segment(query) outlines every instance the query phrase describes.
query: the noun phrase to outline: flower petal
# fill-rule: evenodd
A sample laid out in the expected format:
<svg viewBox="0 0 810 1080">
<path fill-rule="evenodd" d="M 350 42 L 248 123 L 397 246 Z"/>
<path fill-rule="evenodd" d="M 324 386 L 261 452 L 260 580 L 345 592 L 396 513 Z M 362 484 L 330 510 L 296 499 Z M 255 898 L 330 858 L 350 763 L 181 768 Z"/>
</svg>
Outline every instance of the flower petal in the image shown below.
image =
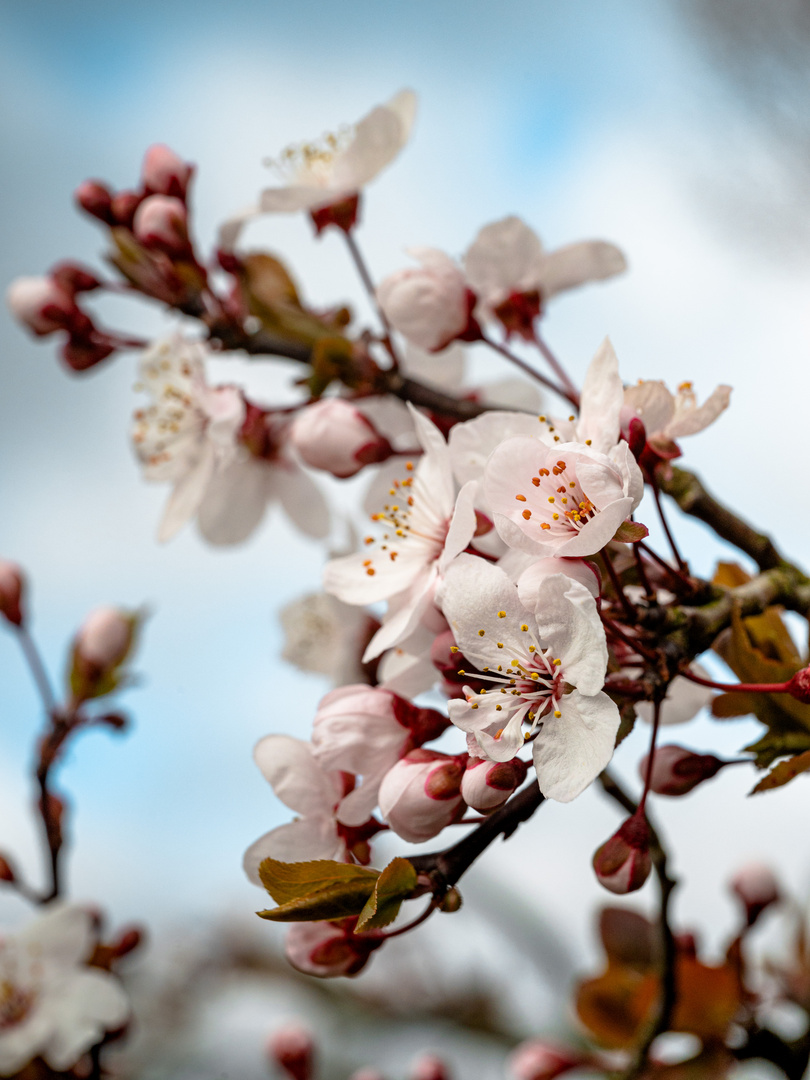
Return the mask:
<svg viewBox="0 0 810 1080">
<path fill-rule="evenodd" d="M 591 697 L 584 697 L 575 690 L 563 697 L 560 703 L 561 717 L 546 717 L 541 732 L 534 741 L 533 754 L 540 789 L 546 797 L 563 802 L 571 801 L 585 789 L 608 764 L 612 756 L 620 720 L 617 706 L 607 695 L 601 692 Z"/>
</svg>

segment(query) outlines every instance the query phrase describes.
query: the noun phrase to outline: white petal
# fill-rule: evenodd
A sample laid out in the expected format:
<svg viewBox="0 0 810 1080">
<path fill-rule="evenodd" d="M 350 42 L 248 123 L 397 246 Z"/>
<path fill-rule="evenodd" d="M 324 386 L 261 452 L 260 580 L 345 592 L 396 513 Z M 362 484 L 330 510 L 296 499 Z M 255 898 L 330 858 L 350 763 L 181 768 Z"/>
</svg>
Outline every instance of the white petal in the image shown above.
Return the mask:
<svg viewBox="0 0 810 1080">
<path fill-rule="evenodd" d="M 354 138 L 348 147 L 336 159 L 331 184 L 336 188 L 342 188 L 348 191 L 357 191 L 372 179 L 395 158 L 407 140 L 411 129 L 416 107 L 416 95 L 406 90 L 397 95 L 389 105 L 378 106 L 357 123 Z"/>
<path fill-rule="evenodd" d="M 341 860 L 345 853 L 345 846 L 338 836 L 333 816 L 321 815 L 305 819 L 299 819 L 272 830 L 255 841 L 246 851 L 243 860 L 243 867 L 248 877 L 254 884 L 261 885 L 258 869 L 261 862 L 268 857 L 287 862 L 297 862 L 319 859 Z"/>
<path fill-rule="evenodd" d="M 540 286 L 540 273 L 544 264 L 542 247 L 539 239 L 532 229 L 516 216 L 510 216 L 483 227 L 464 256 L 465 274 L 472 289 L 486 305 L 496 305 L 511 293 L 537 290 Z"/>
<path fill-rule="evenodd" d="M 545 429 L 534 416 L 519 412 L 491 410 L 473 419 L 453 426 L 450 432 L 448 443 L 454 471 L 459 483 L 464 484 L 471 480 L 480 480 L 489 457 L 496 447 L 508 438 L 522 435 L 532 437 L 540 435 Z"/>
<path fill-rule="evenodd" d="M 291 462 L 282 462 L 275 469 L 274 482 L 275 490 L 286 513 L 292 522 L 305 534 L 316 539 L 323 539 L 329 532 L 330 517 L 328 505 L 319 487 L 305 471 Z"/>
<path fill-rule="evenodd" d="M 676 402 L 674 419 L 666 428 L 666 435 L 673 439 L 697 433 L 704 429 L 716 419 L 729 406 L 732 387 L 720 384 L 702 406 L 690 409 L 680 413 Z"/>
<path fill-rule="evenodd" d="M 585 698 L 575 690 L 565 696 L 560 703 L 560 718 L 546 717 L 541 731 L 534 742 L 533 755 L 540 789 L 546 797 L 563 802 L 570 801 L 583 791 L 608 764 L 612 756 L 620 720 L 618 709 L 614 702 L 604 693 Z"/>
<path fill-rule="evenodd" d="M 416 628 L 423 615 L 433 602 L 439 574 L 437 563 L 432 563 L 429 567 L 424 567 L 406 592 L 391 598 L 389 609 L 384 618 L 381 626 L 373 636 L 363 655 L 362 662 L 367 663 L 374 659 L 386 650 L 404 641 Z"/>
<path fill-rule="evenodd" d="M 205 440 L 200 449 L 200 455 L 195 464 L 176 484 L 167 503 L 158 532 L 158 541 L 165 542 L 172 538 L 197 512 L 205 496 L 207 488 L 214 472 L 216 451 L 211 443 Z"/>
<path fill-rule="evenodd" d="M 259 741 L 254 750 L 254 759 L 265 778 L 270 783 L 277 798 L 292 810 L 307 817 L 329 814 L 343 792 L 334 776 L 324 771 L 314 758 L 310 743 L 285 735 L 269 735 Z"/>
<path fill-rule="evenodd" d="M 624 402 L 623 386 L 619 374 L 618 361 L 610 339 L 606 337 L 597 351 L 587 371 L 583 385 L 579 418 L 576 427 L 577 441 L 584 442 L 589 439 L 594 449 L 606 454 L 619 440 L 619 415 Z"/>
<path fill-rule="evenodd" d="M 26 948 L 39 952 L 50 961 L 62 967 L 70 968 L 88 959 L 94 944 L 91 918 L 87 911 L 76 905 L 69 905 L 56 901 L 46 906 L 40 916 L 26 926 L 15 937 Z"/>
<path fill-rule="evenodd" d="M 670 684 L 661 706 L 660 723 L 664 725 L 672 725 L 686 722 L 692 719 L 705 707 L 709 705 L 714 695 L 710 689 L 681 676 L 676 676 Z M 652 723 L 654 712 L 652 702 L 638 702 L 635 706 L 636 715 L 645 722 Z M 694 673 L 704 678 L 710 678 L 709 674 L 700 664 L 694 663 L 689 667 Z"/>
<path fill-rule="evenodd" d="M 537 596 L 537 625 L 543 640 L 563 662 L 562 669 L 565 680 L 576 687 L 583 695 L 593 695 L 603 688 L 608 657 L 605 633 L 600 620 L 594 598 L 586 586 L 562 574 L 556 574 L 540 583 Z"/>
<path fill-rule="evenodd" d="M 62 990 L 55 1026 L 42 1055 L 47 1064 L 59 1071 L 70 1069 L 83 1053 L 100 1040 L 106 1031 L 120 1028 L 130 1015 L 130 1007 L 126 994 L 114 976 L 98 970 L 79 971 Z"/>
<path fill-rule="evenodd" d="M 603 279 L 621 272 L 626 269 L 626 261 L 621 251 L 613 245 L 602 241 L 590 241 L 567 245 L 548 254 L 543 267 L 541 285 L 543 295 L 547 298 L 561 291 L 592 281 Z"/>
<path fill-rule="evenodd" d="M 624 392 L 624 403 L 635 411 L 645 425 L 647 437 L 663 433 L 674 414 L 675 397 L 667 388 L 664 382 L 659 380 L 646 380 L 626 388 Z"/>
<path fill-rule="evenodd" d="M 216 472 L 210 483 L 198 512 L 198 527 L 204 538 L 214 545 L 229 545 L 244 542 L 259 525 L 265 513 L 269 499 L 272 493 L 275 467 L 252 456 L 235 461 Z"/>
</svg>

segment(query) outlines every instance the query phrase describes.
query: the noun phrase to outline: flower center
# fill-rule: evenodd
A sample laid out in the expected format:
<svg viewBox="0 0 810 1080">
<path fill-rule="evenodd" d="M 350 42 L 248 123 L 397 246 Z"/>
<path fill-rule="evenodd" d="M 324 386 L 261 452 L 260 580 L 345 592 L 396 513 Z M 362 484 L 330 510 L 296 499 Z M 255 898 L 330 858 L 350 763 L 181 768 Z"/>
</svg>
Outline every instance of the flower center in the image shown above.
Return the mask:
<svg viewBox="0 0 810 1080">
<path fill-rule="evenodd" d="M 530 486 L 526 488 L 528 494 L 518 493 L 514 496 L 518 503 L 527 504 L 521 513 L 524 520 L 539 522 L 540 528 L 555 537 L 578 533 L 599 511 L 584 493 L 577 477 L 575 465 L 561 458 L 549 468 L 541 467 L 536 475 L 531 477 Z"/>
<path fill-rule="evenodd" d="M 327 185 L 331 179 L 336 156 L 347 148 L 354 136 L 354 128 L 350 125 L 343 125 L 335 132 L 326 133 L 316 140 L 287 146 L 277 158 L 266 158 L 264 164 L 275 172 L 284 183 L 305 180 L 314 181 L 319 184 Z"/>
<path fill-rule="evenodd" d="M 30 1012 L 35 1000 L 34 994 L 21 988 L 7 979 L 3 979 L 0 983 L 0 1033 L 4 1032 L 22 1022 Z"/>
<path fill-rule="evenodd" d="M 450 521 L 440 521 L 429 513 L 429 508 L 417 502 L 418 493 L 417 478 L 410 475 L 401 480 L 394 480 L 388 494 L 397 501 L 384 505 L 382 511 L 371 515 L 371 521 L 382 523 L 389 528 L 380 539 L 370 535 L 364 538 L 364 545 L 377 545 L 377 550 L 383 558 L 395 562 L 403 551 L 405 555 L 416 554 L 416 548 L 427 563 L 437 558 L 443 549 Z M 367 575 L 375 576 L 374 558 L 368 557 L 363 564 Z M 405 467 L 408 472 L 413 472 L 413 462 L 407 462 Z"/>
</svg>

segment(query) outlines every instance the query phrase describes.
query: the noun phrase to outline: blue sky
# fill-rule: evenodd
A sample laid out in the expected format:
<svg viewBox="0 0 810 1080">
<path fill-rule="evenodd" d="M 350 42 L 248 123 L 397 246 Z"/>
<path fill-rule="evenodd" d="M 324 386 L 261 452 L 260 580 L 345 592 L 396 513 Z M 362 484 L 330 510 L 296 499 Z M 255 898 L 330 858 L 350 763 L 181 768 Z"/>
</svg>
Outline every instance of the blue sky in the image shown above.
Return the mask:
<svg viewBox="0 0 810 1080">
<path fill-rule="evenodd" d="M 421 93 L 414 144 L 369 192 L 360 238 L 378 275 L 401 266 L 406 245 L 425 242 L 459 253 L 482 224 L 506 213 L 523 213 L 551 246 L 591 236 L 614 240 L 627 249 L 632 271 L 625 279 L 560 301 L 548 319 L 548 337 L 579 374 L 606 332 L 613 336 L 626 377 L 694 378 L 702 395 L 722 381 L 736 384 L 733 409 L 717 426 L 689 444 L 688 460 L 762 525 L 787 526 L 773 505 L 790 506 L 786 550 L 809 561 L 810 509 L 795 499 L 794 470 L 805 462 L 803 397 L 781 393 L 808 369 L 808 272 L 786 271 L 745 243 L 746 217 L 719 225 L 706 215 L 699 187 L 722 182 L 723 163 L 711 144 L 722 114 L 704 63 L 670 7 L 662 2 L 385 3 L 138 3 L 33 3 L 0 7 L 0 186 L 0 286 L 69 255 L 94 263 L 100 234 L 71 210 L 71 191 L 86 175 L 134 185 L 145 146 L 163 140 L 200 166 L 194 189 L 200 239 L 210 242 L 218 221 L 253 197 L 266 178 L 260 160 L 286 144 L 353 119 L 406 84 Z M 271 729 L 304 734 L 324 684 L 302 678 L 278 660 L 281 642 L 274 613 L 282 603 L 318 585 L 322 553 L 274 516 L 242 550 L 212 551 L 190 529 L 165 548 L 153 540 L 165 491 L 142 484 L 127 443 L 135 359 L 128 355 L 81 378 L 60 370 L 50 345 L 30 341 L 0 313 L 2 492 L 0 551 L 31 569 L 37 633 L 55 672 L 63 662 L 60 649 L 90 606 L 114 601 L 153 608 L 135 666 L 144 678 L 124 699 L 137 724 L 125 739 L 88 734 L 67 760 L 62 781 L 78 802 L 73 880 L 78 895 L 109 903 L 118 917 L 172 920 L 187 912 L 250 911 L 261 899 L 238 870 L 243 848 L 283 816 L 250 759 L 251 745 Z M 685 849 L 713 806 L 708 841 L 683 857 L 698 881 L 678 898 L 684 912 L 723 918 L 722 879 L 745 852 L 765 854 L 779 818 L 803 811 L 798 784 L 752 810 L 743 778 L 719 779 L 716 799 L 664 806 Z M 584 941 L 590 907 L 601 898 L 589 876 L 588 856 L 614 819 L 590 793 L 570 808 L 553 807 L 540 842 L 526 830 L 494 859 L 502 873 L 509 850 L 518 852 L 516 876 L 529 895 L 537 886 L 535 843 L 582 903 L 575 913 L 560 893 L 542 899 L 551 915 Z M 37 721 L 35 701 L 10 639 L 1 637 L 0 842 L 23 856 L 28 843 L 22 774 Z M 364 300 L 335 237 L 316 242 L 302 219 L 278 219 L 253 226 L 249 239 L 287 252 L 313 302 L 349 299 L 362 313 Z M 699 745 L 738 746 L 753 725 L 722 729 L 704 721 L 674 737 Z M 703 573 L 721 549 L 694 523 L 678 522 L 678 532 Z M 135 305 L 103 302 L 104 316 L 150 334 L 166 324 Z M 286 393 L 290 370 L 263 375 L 266 393 Z M 643 749 L 641 732 L 623 754 L 629 774 Z M 793 864 L 793 881 L 805 883 L 808 864 Z M 0 912 L 16 915 L 16 904 L 0 896 Z M 244 363 L 227 370 L 255 379 Z"/>
</svg>

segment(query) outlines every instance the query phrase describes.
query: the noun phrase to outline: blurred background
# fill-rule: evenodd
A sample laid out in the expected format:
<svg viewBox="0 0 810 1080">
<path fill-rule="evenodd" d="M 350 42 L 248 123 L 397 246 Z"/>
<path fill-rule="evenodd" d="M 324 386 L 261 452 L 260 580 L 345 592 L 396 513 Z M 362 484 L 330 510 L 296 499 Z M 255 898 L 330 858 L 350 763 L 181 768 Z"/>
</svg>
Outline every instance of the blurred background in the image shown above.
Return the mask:
<svg viewBox="0 0 810 1080">
<path fill-rule="evenodd" d="M 789 555 L 810 564 L 810 500 L 806 497 L 808 369 L 810 358 L 810 68 L 810 7 L 805 0 L 502 0 L 378 2 L 157 0 L 111 5 L 102 0 L 0 4 L 0 287 L 68 257 L 99 266 L 100 235 L 72 209 L 72 190 L 87 176 L 134 186 L 145 147 L 160 140 L 199 166 L 193 192 L 197 239 L 205 252 L 223 218 L 252 200 L 269 179 L 261 161 L 286 145 L 354 120 L 405 85 L 419 91 L 420 109 L 413 142 L 367 192 L 359 237 L 376 278 L 404 265 L 406 245 L 429 244 L 460 255 L 482 224 L 513 212 L 525 218 L 551 247 L 592 236 L 617 242 L 628 254 L 629 275 L 560 299 L 546 316 L 545 337 L 578 377 L 606 332 L 612 336 L 625 378 L 692 379 L 702 399 L 721 381 L 735 386 L 730 412 L 685 445 L 685 459 L 725 501 L 777 537 Z M 289 975 L 279 956 L 280 933 L 252 915 L 264 897 L 241 876 L 241 852 L 255 837 L 288 817 L 252 763 L 252 745 L 271 730 L 306 736 L 316 703 L 329 686 L 282 663 L 278 609 L 319 585 L 323 553 L 274 514 L 243 548 L 214 551 L 190 527 L 166 547 L 153 539 L 167 490 L 142 484 L 128 441 L 136 357 L 130 353 L 79 377 L 59 367 L 52 343 L 33 343 L 4 312 L 0 317 L 2 488 L 0 551 L 31 574 L 34 629 L 55 678 L 62 677 L 67 642 L 88 609 L 100 603 L 147 604 L 151 613 L 135 665 L 143 678 L 122 700 L 137 722 L 124 739 L 91 733 L 73 748 L 60 783 L 75 799 L 69 881 L 74 896 L 106 907 L 113 922 L 147 921 L 152 945 L 134 974 L 144 1016 L 132 1059 L 147 1078 L 261 1077 L 263 1038 L 283 1019 L 298 1013 L 323 1034 L 331 1077 L 369 1061 L 398 1078 L 419 1046 L 446 1050 L 462 1079 L 499 1077 L 505 1049 L 526 1034 L 566 1030 L 570 981 L 598 963 L 593 912 L 605 899 L 589 869 L 592 852 L 619 823 L 614 808 L 593 790 L 568 806 L 553 804 L 469 874 L 463 911 L 394 944 L 352 985 L 315 984 Z M 753 776 L 730 769 L 685 800 L 659 800 L 655 808 L 675 854 L 677 923 L 699 927 L 709 955 L 721 947 L 733 909 L 724 883 L 741 862 L 767 857 L 802 903 L 810 887 L 804 782 L 748 801 Z M 13 640 L 0 637 L 0 843 L 36 876 L 40 871 L 28 773 L 39 707 Z M 362 318 L 368 309 L 337 236 L 315 240 L 304 216 L 261 219 L 246 239 L 284 254 L 313 305 L 349 301 Z M 753 720 L 720 723 L 701 716 L 673 740 L 733 755 L 760 730 Z M 145 305 L 121 300 L 97 305 L 101 320 L 149 336 L 173 325 Z M 676 533 L 698 574 L 731 554 L 698 524 L 676 517 Z M 239 360 L 217 370 L 224 380 L 258 379 L 268 402 L 288 396 L 296 370 L 280 362 L 260 373 Z M 648 734 L 642 724 L 617 755 L 617 768 L 633 786 Z M 12 924 L 25 914 L 20 902 L 0 892 L 1 921 Z M 472 360 L 484 379 L 511 374 L 488 354 Z M 650 908 L 652 884 L 633 903 Z"/>
</svg>

